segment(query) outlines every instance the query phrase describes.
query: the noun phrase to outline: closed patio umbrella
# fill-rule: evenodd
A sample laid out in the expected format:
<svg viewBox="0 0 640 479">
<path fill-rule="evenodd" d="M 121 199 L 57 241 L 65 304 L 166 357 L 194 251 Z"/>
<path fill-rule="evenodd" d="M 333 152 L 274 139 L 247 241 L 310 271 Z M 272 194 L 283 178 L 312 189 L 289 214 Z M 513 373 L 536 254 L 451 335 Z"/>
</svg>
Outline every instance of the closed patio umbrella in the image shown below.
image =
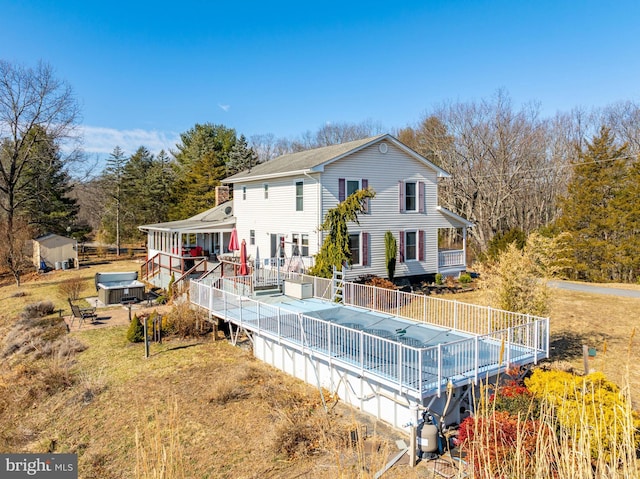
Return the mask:
<svg viewBox="0 0 640 479">
<path fill-rule="evenodd" d="M 236 251 L 240 249 L 238 238 L 237 229 L 234 227 L 232 230 L 230 237 L 228 248 L 231 252 Z"/>
<path fill-rule="evenodd" d="M 239 272 L 241 276 L 245 276 L 248 275 L 247 259 L 247 255 L 246 242 L 243 238 L 240 249 L 240 268 Z"/>
</svg>

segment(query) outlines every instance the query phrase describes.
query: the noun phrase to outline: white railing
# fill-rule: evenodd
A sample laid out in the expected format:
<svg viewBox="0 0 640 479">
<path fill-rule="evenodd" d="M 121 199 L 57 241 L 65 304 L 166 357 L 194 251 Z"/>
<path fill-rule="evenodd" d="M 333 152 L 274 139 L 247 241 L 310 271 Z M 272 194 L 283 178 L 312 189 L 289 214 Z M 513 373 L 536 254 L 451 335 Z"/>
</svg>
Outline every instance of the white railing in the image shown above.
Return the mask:
<svg viewBox="0 0 640 479">
<path fill-rule="evenodd" d="M 490 333 L 474 335 L 470 338 L 423 348 L 417 340 L 383 330 L 360 330 L 262 303 L 247 296 L 240 290 L 250 285 L 224 278 L 211 285 L 196 281 L 191 281 L 190 302 L 206 309 L 212 314 L 243 328 L 288 344 L 301 351 L 312 351 L 314 355 L 327 357 L 347 368 L 396 387 L 400 391 L 409 389 L 424 394 L 441 394 L 449 380 L 455 383 L 472 381 L 476 382 L 489 372 L 496 373 L 508 364 L 527 364 L 548 356 L 548 318 L 532 318 L 528 323 L 509 326 L 502 329 L 494 328 Z"/>
<path fill-rule="evenodd" d="M 344 304 L 391 314 L 406 319 L 440 326 L 450 329 L 476 334 L 489 334 L 502 329 L 529 324 L 534 321 L 540 320 L 548 322 L 548 318 L 544 318 L 492 308 L 487 306 L 481 306 L 419 294 L 381 288 L 348 282 L 344 286 Z"/>
<path fill-rule="evenodd" d="M 279 267 L 287 271 L 305 271 L 314 265 L 314 257 L 308 256 L 291 256 L 293 257 L 269 258 L 264 258 L 260 260 L 260 267 L 267 269 L 276 269 Z"/>
<path fill-rule="evenodd" d="M 454 266 L 461 266 L 465 265 L 464 250 L 443 250 L 438 252 L 438 264 L 440 268 Z"/>
</svg>

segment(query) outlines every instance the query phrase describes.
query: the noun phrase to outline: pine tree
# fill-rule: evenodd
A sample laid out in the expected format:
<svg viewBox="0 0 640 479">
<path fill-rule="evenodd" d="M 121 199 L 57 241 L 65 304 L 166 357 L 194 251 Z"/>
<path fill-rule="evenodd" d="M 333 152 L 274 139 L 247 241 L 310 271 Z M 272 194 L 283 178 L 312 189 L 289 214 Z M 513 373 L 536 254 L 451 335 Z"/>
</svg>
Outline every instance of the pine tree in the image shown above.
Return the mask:
<svg viewBox="0 0 640 479">
<path fill-rule="evenodd" d="M 250 148 L 248 146 L 245 136 L 241 135 L 236 142 L 230 152 L 228 161 L 226 165 L 227 169 L 227 175 L 230 176 L 238 172 L 250 169 L 258 163 L 257 158 L 257 154 Z"/>
<path fill-rule="evenodd" d="M 602 127 L 598 136 L 581 151 L 573 169 L 573 176 L 568 186 L 567 195 L 560 200 L 562 215 L 558 221 L 559 230 L 568 232 L 571 236 L 573 277 L 591 281 L 617 281 L 622 279 L 620 257 L 629 239 L 629 232 L 620 224 L 625 215 L 624 210 L 631 205 L 622 205 L 620 201 L 624 194 L 628 169 L 626 145 L 617 147 L 613 136 L 608 128 Z"/>
<path fill-rule="evenodd" d="M 177 152 L 172 153 L 176 159 L 175 170 L 176 177 L 172 185 L 172 194 L 173 204 L 169 211 L 169 219 L 183 219 L 203 211 L 214 206 L 215 188 L 226 175 L 226 164 L 237 139 L 235 130 L 223 126 L 207 123 L 198 125 L 181 135 L 181 143 L 177 145 Z"/>
<path fill-rule="evenodd" d="M 120 256 L 122 210 L 124 169 L 128 160 L 123 150 L 118 146 L 116 146 L 107 160 L 107 165 L 102 177 L 102 184 L 104 189 L 109 192 L 109 199 L 106 206 L 106 210 L 103 217 L 101 230 L 107 240 L 113 240 L 116 245 L 116 254 Z"/>
<path fill-rule="evenodd" d="M 26 219 L 36 235 L 48 233 L 54 233 L 64 235 L 69 233 L 76 222 L 79 207 L 76 200 L 68 196 L 72 189 L 71 179 L 61 158 L 58 145 L 43 131 L 31 131 L 28 135 L 35 135 L 38 139 L 32 142 L 28 142 L 33 144 L 31 154 L 34 160 L 26 165 L 23 172 L 23 180 L 17 196 L 22 216 Z M 33 130 L 42 130 L 38 126 Z"/>
</svg>

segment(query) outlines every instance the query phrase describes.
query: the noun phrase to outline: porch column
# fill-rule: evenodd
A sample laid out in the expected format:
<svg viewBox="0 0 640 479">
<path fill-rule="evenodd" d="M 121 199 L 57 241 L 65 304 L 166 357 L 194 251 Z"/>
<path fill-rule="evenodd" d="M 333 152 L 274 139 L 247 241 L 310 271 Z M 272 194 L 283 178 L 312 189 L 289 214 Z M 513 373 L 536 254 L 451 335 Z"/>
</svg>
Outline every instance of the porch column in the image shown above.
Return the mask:
<svg viewBox="0 0 640 479">
<path fill-rule="evenodd" d="M 466 256 L 467 236 L 467 230 L 466 226 L 463 226 L 462 230 L 463 240 L 463 263 L 466 269 L 467 266 L 466 261 Z"/>
</svg>

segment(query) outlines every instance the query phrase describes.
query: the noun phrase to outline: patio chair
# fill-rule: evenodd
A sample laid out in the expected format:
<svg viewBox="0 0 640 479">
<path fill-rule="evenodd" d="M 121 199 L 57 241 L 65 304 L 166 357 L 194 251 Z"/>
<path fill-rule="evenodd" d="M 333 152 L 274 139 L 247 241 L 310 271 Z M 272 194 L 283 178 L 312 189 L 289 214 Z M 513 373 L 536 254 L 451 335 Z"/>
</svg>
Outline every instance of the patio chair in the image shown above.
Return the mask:
<svg viewBox="0 0 640 479">
<path fill-rule="evenodd" d="M 92 323 L 94 323 L 97 318 L 97 315 L 94 308 L 80 308 L 79 306 L 75 305 L 69 300 L 70 308 L 71 306 L 72 315 L 70 327 L 71 327 L 77 318 L 78 322 L 78 327 L 79 329 L 87 318 Z"/>
</svg>

